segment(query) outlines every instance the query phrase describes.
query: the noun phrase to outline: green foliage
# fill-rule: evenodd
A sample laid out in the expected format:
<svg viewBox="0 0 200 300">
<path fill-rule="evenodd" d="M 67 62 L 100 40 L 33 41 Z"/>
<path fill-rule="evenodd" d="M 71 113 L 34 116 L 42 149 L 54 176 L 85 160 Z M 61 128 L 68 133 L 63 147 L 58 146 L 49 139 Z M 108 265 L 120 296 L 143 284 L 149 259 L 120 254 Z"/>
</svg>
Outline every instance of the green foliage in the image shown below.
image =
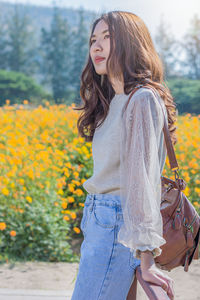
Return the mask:
<svg viewBox="0 0 200 300">
<path fill-rule="evenodd" d="M 0 70 L 1 68 L 3 69 L 7 68 L 8 62 L 7 43 L 6 34 L 7 32 L 6 25 L 1 19 L 1 12 L 0 14 Z"/>
<path fill-rule="evenodd" d="M 6 215 L 6 220 L 7 226 L 5 230 L 0 232 L 0 245 L 1 261 L 4 261 L 5 257 L 11 259 L 15 257 L 19 260 L 55 261 L 73 261 L 77 258 L 74 256 L 68 241 L 67 232 L 69 232 L 69 224 L 63 220 L 60 209 L 53 203 L 57 198 L 52 191 L 51 196 L 44 198 L 43 197 L 41 202 L 37 200 L 37 194 L 33 197 L 33 201 L 30 206 L 27 202 L 19 206 L 24 209 L 22 213 L 10 208 L 11 204 L 16 204 L 14 200 L 10 200 L 9 205 L 1 205 L 0 210 L 0 220 Z M 12 230 L 17 231 L 17 237 L 13 237 L 8 233 Z M 48 199 L 48 206 L 46 202 Z M 42 197 L 39 194 L 38 197 Z"/>
<path fill-rule="evenodd" d="M 53 93 L 53 97 L 56 103 L 64 103 L 63 99 L 68 97 L 69 92 L 67 91 L 70 75 L 70 51 L 71 37 L 69 31 L 68 25 L 66 20 L 61 17 L 59 9 L 56 7 L 54 7 L 53 16 L 51 24 L 51 27 L 49 31 L 43 28 L 41 32 L 41 52 L 43 57 L 43 61 L 42 68 L 45 78 L 43 82 L 50 83 Z"/>
<path fill-rule="evenodd" d="M 167 84 L 174 98 L 174 100 L 177 105 L 178 113 L 180 114 L 185 113 L 189 113 L 200 114 L 200 80 L 180 79 L 172 79 L 174 80 L 170 80 L 166 81 Z"/>
<path fill-rule="evenodd" d="M 28 77 L 24 74 L 19 72 L 0 70 L 0 104 L 1 106 L 5 104 L 5 100 L 8 99 L 10 100 L 10 104 L 16 103 L 17 102 L 21 103 L 22 99 L 27 99 L 31 102 L 35 103 L 38 100 L 42 98 L 48 98 L 51 96 L 45 92 L 42 87 L 36 84 L 33 79 Z"/>
<path fill-rule="evenodd" d="M 84 18 L 84 12 L 81 8 L 79 11 L 79 23 L 77 28 L 75 32 L 74 31 L 73 46 L 73 61 L 71 73 L 71 84 L 73 85 L 75 92 L 74 98 L 76 99 L 75 103 L 79 103 L 80 101 L 80 88 L 81 74 L 84 64 L 85 66 L 86 60 L 86 56 L 88 52 L 88 42 L 89 44 L 88 38 L 88 34 Z"/>
<path fill-rule="evenodd" d="M 200 80 L 200 18 L 197 13 L 193 16 L 193 17 L 190 22 L 190 28 L 183 38 L 182 47 L 184 49 L 186 57 L 183 63 L 182 64 L 183 68 L 188 68 L 188 72 L 187 77 L 191 78 L 192 79 L 196 79 Z"/>
<path fill-rule="evenodd" d="M 14 6 L 14 10 L 10 16 L 9 15 L 7 30 L 8 34 L 7 39 L 8 48 L 7 53 L 8 62 L 7 60 L 8 69 L 13 71 L 22 72 L 29 76 L 36 72 L 37 65 L 35 56 L 37 52 L 35 45 L 35 36 L 34 29 L 32 26 L 30 17 L 26 13 L 22 14 L 22 12 L 18 6 L 18 5 Z"/>
</svg>

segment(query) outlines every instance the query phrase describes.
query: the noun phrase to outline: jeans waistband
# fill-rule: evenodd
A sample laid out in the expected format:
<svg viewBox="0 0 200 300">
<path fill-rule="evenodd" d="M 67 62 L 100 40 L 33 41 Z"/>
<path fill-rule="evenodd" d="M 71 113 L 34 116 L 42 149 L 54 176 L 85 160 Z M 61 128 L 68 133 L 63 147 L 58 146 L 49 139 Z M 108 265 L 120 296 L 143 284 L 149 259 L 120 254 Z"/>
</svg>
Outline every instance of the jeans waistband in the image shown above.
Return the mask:
<svg viewBox="0 0 200 300">
<path fill-rule="evenodd" d="M 121 205 L 120 197 L 119 195 L 107 194 L 96 194 L 88 193 L 85 202 L 86 205 L 88 205 L 92 204 L 93 207 L 94 203 L 96 203 L 107 206 L 115 207 L 118 211 L 120 211 L 122 210 Z"/>
</svg>

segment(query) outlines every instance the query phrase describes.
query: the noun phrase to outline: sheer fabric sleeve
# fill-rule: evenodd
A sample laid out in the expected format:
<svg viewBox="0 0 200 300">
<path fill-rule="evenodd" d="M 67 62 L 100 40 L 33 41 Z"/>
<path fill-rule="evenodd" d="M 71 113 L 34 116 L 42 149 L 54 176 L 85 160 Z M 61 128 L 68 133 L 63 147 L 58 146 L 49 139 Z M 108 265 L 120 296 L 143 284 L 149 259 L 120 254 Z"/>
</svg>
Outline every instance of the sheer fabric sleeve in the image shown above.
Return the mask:
<svg viewBox="0 0 200 300">
<path fill-rule="evenodd" d="M 159 256 L 163 250 L 159 247 L 167 242 L 163 237 L 163 224 L 160 210 L 161 194 L 161 182 L 159 149 L 160 137 L 163 132 L 164 116 L 157 98 L 150 90 L 142 91 L 133 96 L 128 105 L 124 122 L 124 128 L 121 132 L 121 146 L 120 150 L 121 156 L 120 161 L 120 180 L 121 184 L 120 195 L 124 221 L 118 233 L 118 241 L 130 249 L 133 254 L 136 258 L 140 258 L 140 251 L 150 250 L 154 250 L 154 257 Z"/>
</svg>

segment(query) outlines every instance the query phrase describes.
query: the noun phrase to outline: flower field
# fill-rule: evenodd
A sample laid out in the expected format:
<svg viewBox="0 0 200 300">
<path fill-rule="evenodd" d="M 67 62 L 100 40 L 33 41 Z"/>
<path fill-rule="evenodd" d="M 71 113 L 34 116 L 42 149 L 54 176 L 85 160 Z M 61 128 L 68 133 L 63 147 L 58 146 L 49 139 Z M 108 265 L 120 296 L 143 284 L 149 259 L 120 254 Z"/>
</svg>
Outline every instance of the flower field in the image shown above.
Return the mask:
<svg viewBox="0 0 200 300">
<path fill-rule="evenodd" d="M 46 101 L 44 106 L 40 105 L 36 108 L 30 110 L 28 101 L 24 100 L 22 105 L 17 108 L 9 105 L 8 99 L 7 104 L 0 108 L 0 261 L 7 261 L 11 259 L 54 261 L 73 261 L 77 259 L 70 248 L 70 240 L 81 237 L 80 224 L 86 193 L 82 186 L 83 182 L 92 175 L 92 169 L 93 165 L 92 158 L 91 144 L 78 136 L 76 124 L 79 112 L 73 110 L 73 106 L 59 105 L 51 105 Z M 200 162 L 200 115 L 194 116 L 188 114 L 184 116 L 179 116 L 177 124 L 178 142 L 175 148 L 176 154 L 180 169 L 179 174 L 188 184 L 184 192 L 200 213 L 200 176 L 199 172 Z M 167 159 L 163 175 L 174 179 L 174 175 L 169 168 L 169 163 Z"/>
</svg>

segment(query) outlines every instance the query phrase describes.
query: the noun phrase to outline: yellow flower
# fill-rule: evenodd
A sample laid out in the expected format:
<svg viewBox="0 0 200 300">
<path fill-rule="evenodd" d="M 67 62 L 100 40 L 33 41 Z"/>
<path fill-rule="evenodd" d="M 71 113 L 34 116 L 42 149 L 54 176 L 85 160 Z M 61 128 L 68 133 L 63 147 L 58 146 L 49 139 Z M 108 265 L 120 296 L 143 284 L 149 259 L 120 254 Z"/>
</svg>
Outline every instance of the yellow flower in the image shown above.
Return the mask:
<svg viewBox="0 0 200 300">
<path fill-rule="evenodd" d="M 10 100 L 8 99 L 6 99 L 6 105 L 9 105 L 10 104 Z"/>
<path fill-rule="evenodd" d="M 4 230 L 6 228 L 6 224 L 4 222 L 0 222 L 0 230 Z"/>
<path fill-rule="evenodd" d="M 28 100 L 24 100 L 23 102 L 25 105 L 29 103 L 29 101 Z"/>
<path fill-rule="evenodd" d="M 194 174 L 197 172 L 195 169 L 191 169 L 191 173 Z"/>
<path fill-rule="evenodd" d="M 187 185 L 184 191 L 184 195 L 185 193 L 186 197 L 188 197 L 190 193 L 190 190 L 188 186 Z"/>
<path fill-rule="evenodd" d="M 68 184 L 68 189 L 70 192 L 74 192 L 74 184 Z"/>
<path fill-rule="evenodd" d="M 196 193 L 200 196 L 200 188 L 196 187 L 194 189 Z"/>
<path fill-rule="evenodd" d="M 58 190 L 58 195 L 63 195 L 64 193 L 65 192 L 61 189 Z"/>
<path fill-rule="evenodd" d="M 82 190 L 80 189 L 76 189 L 78 190 L 74 191 L 74 195 L 75 194 L 79 196 L 82 196 L 84 194 Z"/>
<path fill-rule="evenodd" d="M 68 216 L 64 216 L 63 219 L 67 221 L 71 220 L 70 219 Z"/>
<path fill-rule="evenodd" d="M 12 189 L 15 187 L 15 183 L 13 182 L 12 183 L 11 181 L 10 186 Z"/>
<path fill-rule="evenodd" d="M 31 178 L 33 181 L 34 177 L 34 173 L 32 169 L 29 169 L 28 173 L 27 171 L 27 176 Z"/>
<path fill-rule="evenodd" d="M 32 198 L 30 196 L 26 196 L 26 200 L 30 203 L 32 203 Z"/>
<path fill-rule="evenodd" d="M 54 205 L 57 206 L 60 204 L 58 202 L 54 202 Z"/>
<path fill-rule="evenodd" d="M 68 202 L 71 203 L 75 202 L 75 199 L 71 196 L 72 197 L 67 197 Z"/>
<path fill-rule="evenodd" d="M 78 172 L 74 172 L 73 174 L 75 178 L 78 178 L 79 177 L 79 173 Z"/>
<path fill-rule="evenodd" d="M 7 196 L 8 194 L 9 196 L 9 191 L 5 186 L 4 189 L 3 187 L 1 191 L 2 193 L 2 194 Z"/>
</svg>

